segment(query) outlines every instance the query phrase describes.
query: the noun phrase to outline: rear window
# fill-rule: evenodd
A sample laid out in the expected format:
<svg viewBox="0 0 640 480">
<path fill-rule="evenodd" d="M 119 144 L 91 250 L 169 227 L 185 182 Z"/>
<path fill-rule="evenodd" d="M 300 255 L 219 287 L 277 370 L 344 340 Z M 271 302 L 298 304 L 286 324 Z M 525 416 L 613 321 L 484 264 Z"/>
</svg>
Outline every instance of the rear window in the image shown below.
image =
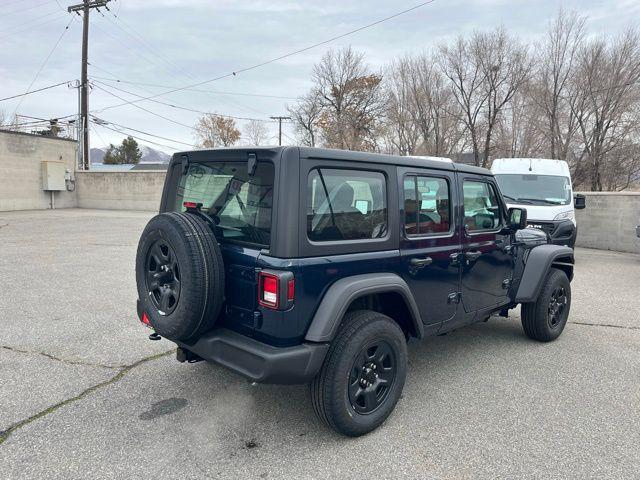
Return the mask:
<svg viewBox="0 0 640 480">
<path fill-rule="evenodd" d="M 173 211 L 185 211 L 183 202 L 193 202 L 202 203 L 202 212 L 218 220 L 220 229 L 225 240 L 237 241 L 262 246 L 270 246 L 270 236 L 273 198 L 274 166 L 270 162 L 259 162 L 254 175 L 248 176 L 246 162 L 213 162 L 209 163 L 191 163 L 186 173 L 180 177 Z"/>
</svg>

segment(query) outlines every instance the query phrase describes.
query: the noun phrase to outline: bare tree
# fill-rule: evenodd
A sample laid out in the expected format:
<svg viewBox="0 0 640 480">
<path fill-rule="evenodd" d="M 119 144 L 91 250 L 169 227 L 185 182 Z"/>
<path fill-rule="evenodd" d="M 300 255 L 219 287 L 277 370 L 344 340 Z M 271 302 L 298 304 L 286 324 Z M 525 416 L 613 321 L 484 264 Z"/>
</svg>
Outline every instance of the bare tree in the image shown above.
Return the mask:
<svg viewBox="0 0 640 480">
<path fill-rule="evenodd" d="M 565 159 L 572 140 L 577 130 L 575 119 L 570 110 L 571 96 L 576 93 L 572 86 L 572 81 L 575 74 L 575 66 L 578 52 L 583 42 L 585 29 L 585 17 L 560 9 L 554 20 L 550 23 L 544 40 L 540 46 L 536 76 L 536 86 L 532 91 L 532 97 L 543 113 L 547 127 L 544 131 L 549 143 L 549 150 L 548 155 L 552 158 Z"/>
<path fill-rule="evenodd" d="M 194 128 L 195 132 L 195 136 L 199 146 L 203 148 L 212 148 L 220 146 L 228 147 L 237 143 L 240 138 L 240 131 L 235 127 L 235 122 L 232 118 L 224 117 L 214 114 L 206 114 L 199 119 Z"/>
<path fill-rule="evenodd" d="M 319 93 L 316 89 L 312 89 L 308 94 L 302 97 L 296 105 L 286 107 L 289 113 L 295 126 L 298 139 L 302 145 L 315 147 L 319 139 L 319 128 L 318 123 L 322 114 L 322 105 L 320 99 Z"/>
<path fill-rule="evenodd" d="M 640 90 L 640 37 L 637 30 L 630 29 L 610 44 L 603 38 L 592 40 L 580 52 L 575 80 L 578 94 L 571 106 L 580 132 L 582 150 L 575 168 L 579 181 L 588 177 L 588 185 L 592 190 L 601 191 L 605 186 L 603 165 L 616 149 L 626 147 L 630 143 L 637 143 L 639 128 Z"/>
<path fill-rule="evenodd" d="M 268 128 L 266 127 L 265 123 L 258 120 L 253 119 L 244 125 L 243 131 L 243 135 L 246 141 L 250 145 L 255 146 L 264 145 L 268 142 L 270 137 Z"/>
<path fill-rule="evenodd" d="M 471 41 L 459 36 L 452 45 L 441 44 L 439 48 L 438 62 L 444 74 L 450 81 L 454 98 L 459 107 L 458 112 L 449 112 L 457 116 L 458 120 L 464 125 L 469 135 L 476 165 L 481 165 L 481 153 L 480 140 L 482 129 L 482 119 L 481 114 L 488 100 L 487 92 L 484 86 L 484 74 L 474 55 Z"/>
<path fill-rule="evenodd" d="M 382 84 L 382 76 L 370 72 L 364 61 L 363 54 L 357 53 L 348 47 L 338 51 L 329 50 L 313 70 L 312 79 L 315 85 L 322 110 L 320 117 L 317 123 L 321 130 L 325 145 L 330 147 L 357 150 L 376 150 L 383 126 L 382 121 L 386 105 L 386 93 Z"/>
<path fill-rule="evenodd" d="M 487 166 L 491 153 L 493 132 L 503 110 L 526 81 L 532 65 L 526 47 L 517 39 L 508 34 L 502 27 L 490 33 L 475 32 L 468 41 L 459 36 L 453 46 L 441 45 L 439 62 L 444 73 L 451 82 L 454 96 L 460 108 L 459 118 L 464 124 L 470 136 L 476 165 Z"/>
<path fill-rule="evenodd" d="M 406 155 L 416 154 L 421 138 L 421 133 L 419 125 L 416 121 L 418 103 L 413 86 L 415 78 L 414 62 L 411 58 L 406 57 L 390 65 L 387 70 L 386 81 L 386 87 L 389 96 L 387 106 L 387 118 L 388 126 L 387 136 L 391 152 Z"/>
</svg>

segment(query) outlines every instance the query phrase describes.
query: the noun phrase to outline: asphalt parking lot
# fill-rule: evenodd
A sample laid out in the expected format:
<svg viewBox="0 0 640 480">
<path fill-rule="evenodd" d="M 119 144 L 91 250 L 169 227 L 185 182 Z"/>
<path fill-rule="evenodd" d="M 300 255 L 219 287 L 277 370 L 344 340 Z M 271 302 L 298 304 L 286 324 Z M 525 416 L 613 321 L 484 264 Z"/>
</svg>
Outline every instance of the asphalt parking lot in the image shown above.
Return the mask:
<svg viewBox="0 0 640 480">
<path fill-rule="evenodd" d="M 175 362 L 171 343 L 147 341 L 148 330 L 136 321 L 134 263 L 137 240 L 151 213 L 81 210 L 0 213 L 0 277 L 0 427 L 4 441 L 0 446 L 0 478 L 357 478 L 637 478 L 640 466 L 640 256 L 578 248 L 571 320 L 561 338 L 550 344 L 538 344 L 525 338 L 517 315 L 465 328 L 446 336 L 410 343 L 409 373 L 402 399 L 388 421 L 379 430 L 359 439 L 342 438 L 322 426 L 314 417 L 305 386 L 255 386 L 218 366 L 202 363 L 192 365 Z"/>
</svg>

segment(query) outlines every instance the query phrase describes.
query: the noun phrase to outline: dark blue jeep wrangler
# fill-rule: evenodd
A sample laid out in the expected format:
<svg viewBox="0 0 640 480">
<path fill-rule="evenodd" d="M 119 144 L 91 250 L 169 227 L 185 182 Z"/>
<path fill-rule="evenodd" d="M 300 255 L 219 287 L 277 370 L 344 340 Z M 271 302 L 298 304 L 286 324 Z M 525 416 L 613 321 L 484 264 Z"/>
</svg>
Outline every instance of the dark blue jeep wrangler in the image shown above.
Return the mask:
<svg viewBox="0 0 640 480">
<path fill-rule="evenodd" d="M 159 335 L 176 343 L 178 361 L 214 361 L 258 383 L 309 383 L 314 409 L 321 420 L 344 435 L 357 436 L 373 430 L 389 416 L 401 394 L 407 371 L 407 340 L 441 334 L 522 305 L 522 322 L 526 336 L 544 342 L 560 336 L 569 315 L 574 260 L 572 248 L 549 244 L 545 233 L 526 228 L 526 209 L 508 209 L 489 170 L 433 160 L 311 148 L 284 147 L 205 150 L 174 154 L 168 171 L 159 214 L 150 221 L 140 239 L 136 263 L 139 318 Z"/>
</svg>

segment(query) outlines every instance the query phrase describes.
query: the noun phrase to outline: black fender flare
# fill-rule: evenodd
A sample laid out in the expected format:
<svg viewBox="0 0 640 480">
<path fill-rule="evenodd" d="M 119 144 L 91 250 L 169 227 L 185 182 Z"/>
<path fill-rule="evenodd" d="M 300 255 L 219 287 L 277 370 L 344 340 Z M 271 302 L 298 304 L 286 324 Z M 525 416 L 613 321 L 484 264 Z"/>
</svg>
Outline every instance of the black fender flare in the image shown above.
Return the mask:
<svg viewBox="0 0 640 480">
<path fill-rule="evenodd" d="M 353 276 L 341 279 L 332 284 L 327 291 L 314 315 L 313 319 L 305 337 L 305 341 L 316 342 L 329 342 L 334 338 L 343 317 L 351 303 L 358 298 L 369 294 L 391 292 L 399 293 L 403 298 L 411 315 L 411 321 L 419 338 L 423 338 L 424 330 L 416 302 L 406 282 L 399 275 L 392 273 L 373 273 Z"/>
<path fill-rule="evenodd" d="M 516 303 L 524 303 L 531 302 L 536 300 L 551 267 L 555 264 L 568 272 L 569 280 L 572 280 L 573 273 L 574 253 L 573 249 L 569 247 L 549 244 L 537 246 L 530 250 L 518 288 L 515 299 Z M 568 259 L 568 262 L 560 259 Z"/>
</svg>

